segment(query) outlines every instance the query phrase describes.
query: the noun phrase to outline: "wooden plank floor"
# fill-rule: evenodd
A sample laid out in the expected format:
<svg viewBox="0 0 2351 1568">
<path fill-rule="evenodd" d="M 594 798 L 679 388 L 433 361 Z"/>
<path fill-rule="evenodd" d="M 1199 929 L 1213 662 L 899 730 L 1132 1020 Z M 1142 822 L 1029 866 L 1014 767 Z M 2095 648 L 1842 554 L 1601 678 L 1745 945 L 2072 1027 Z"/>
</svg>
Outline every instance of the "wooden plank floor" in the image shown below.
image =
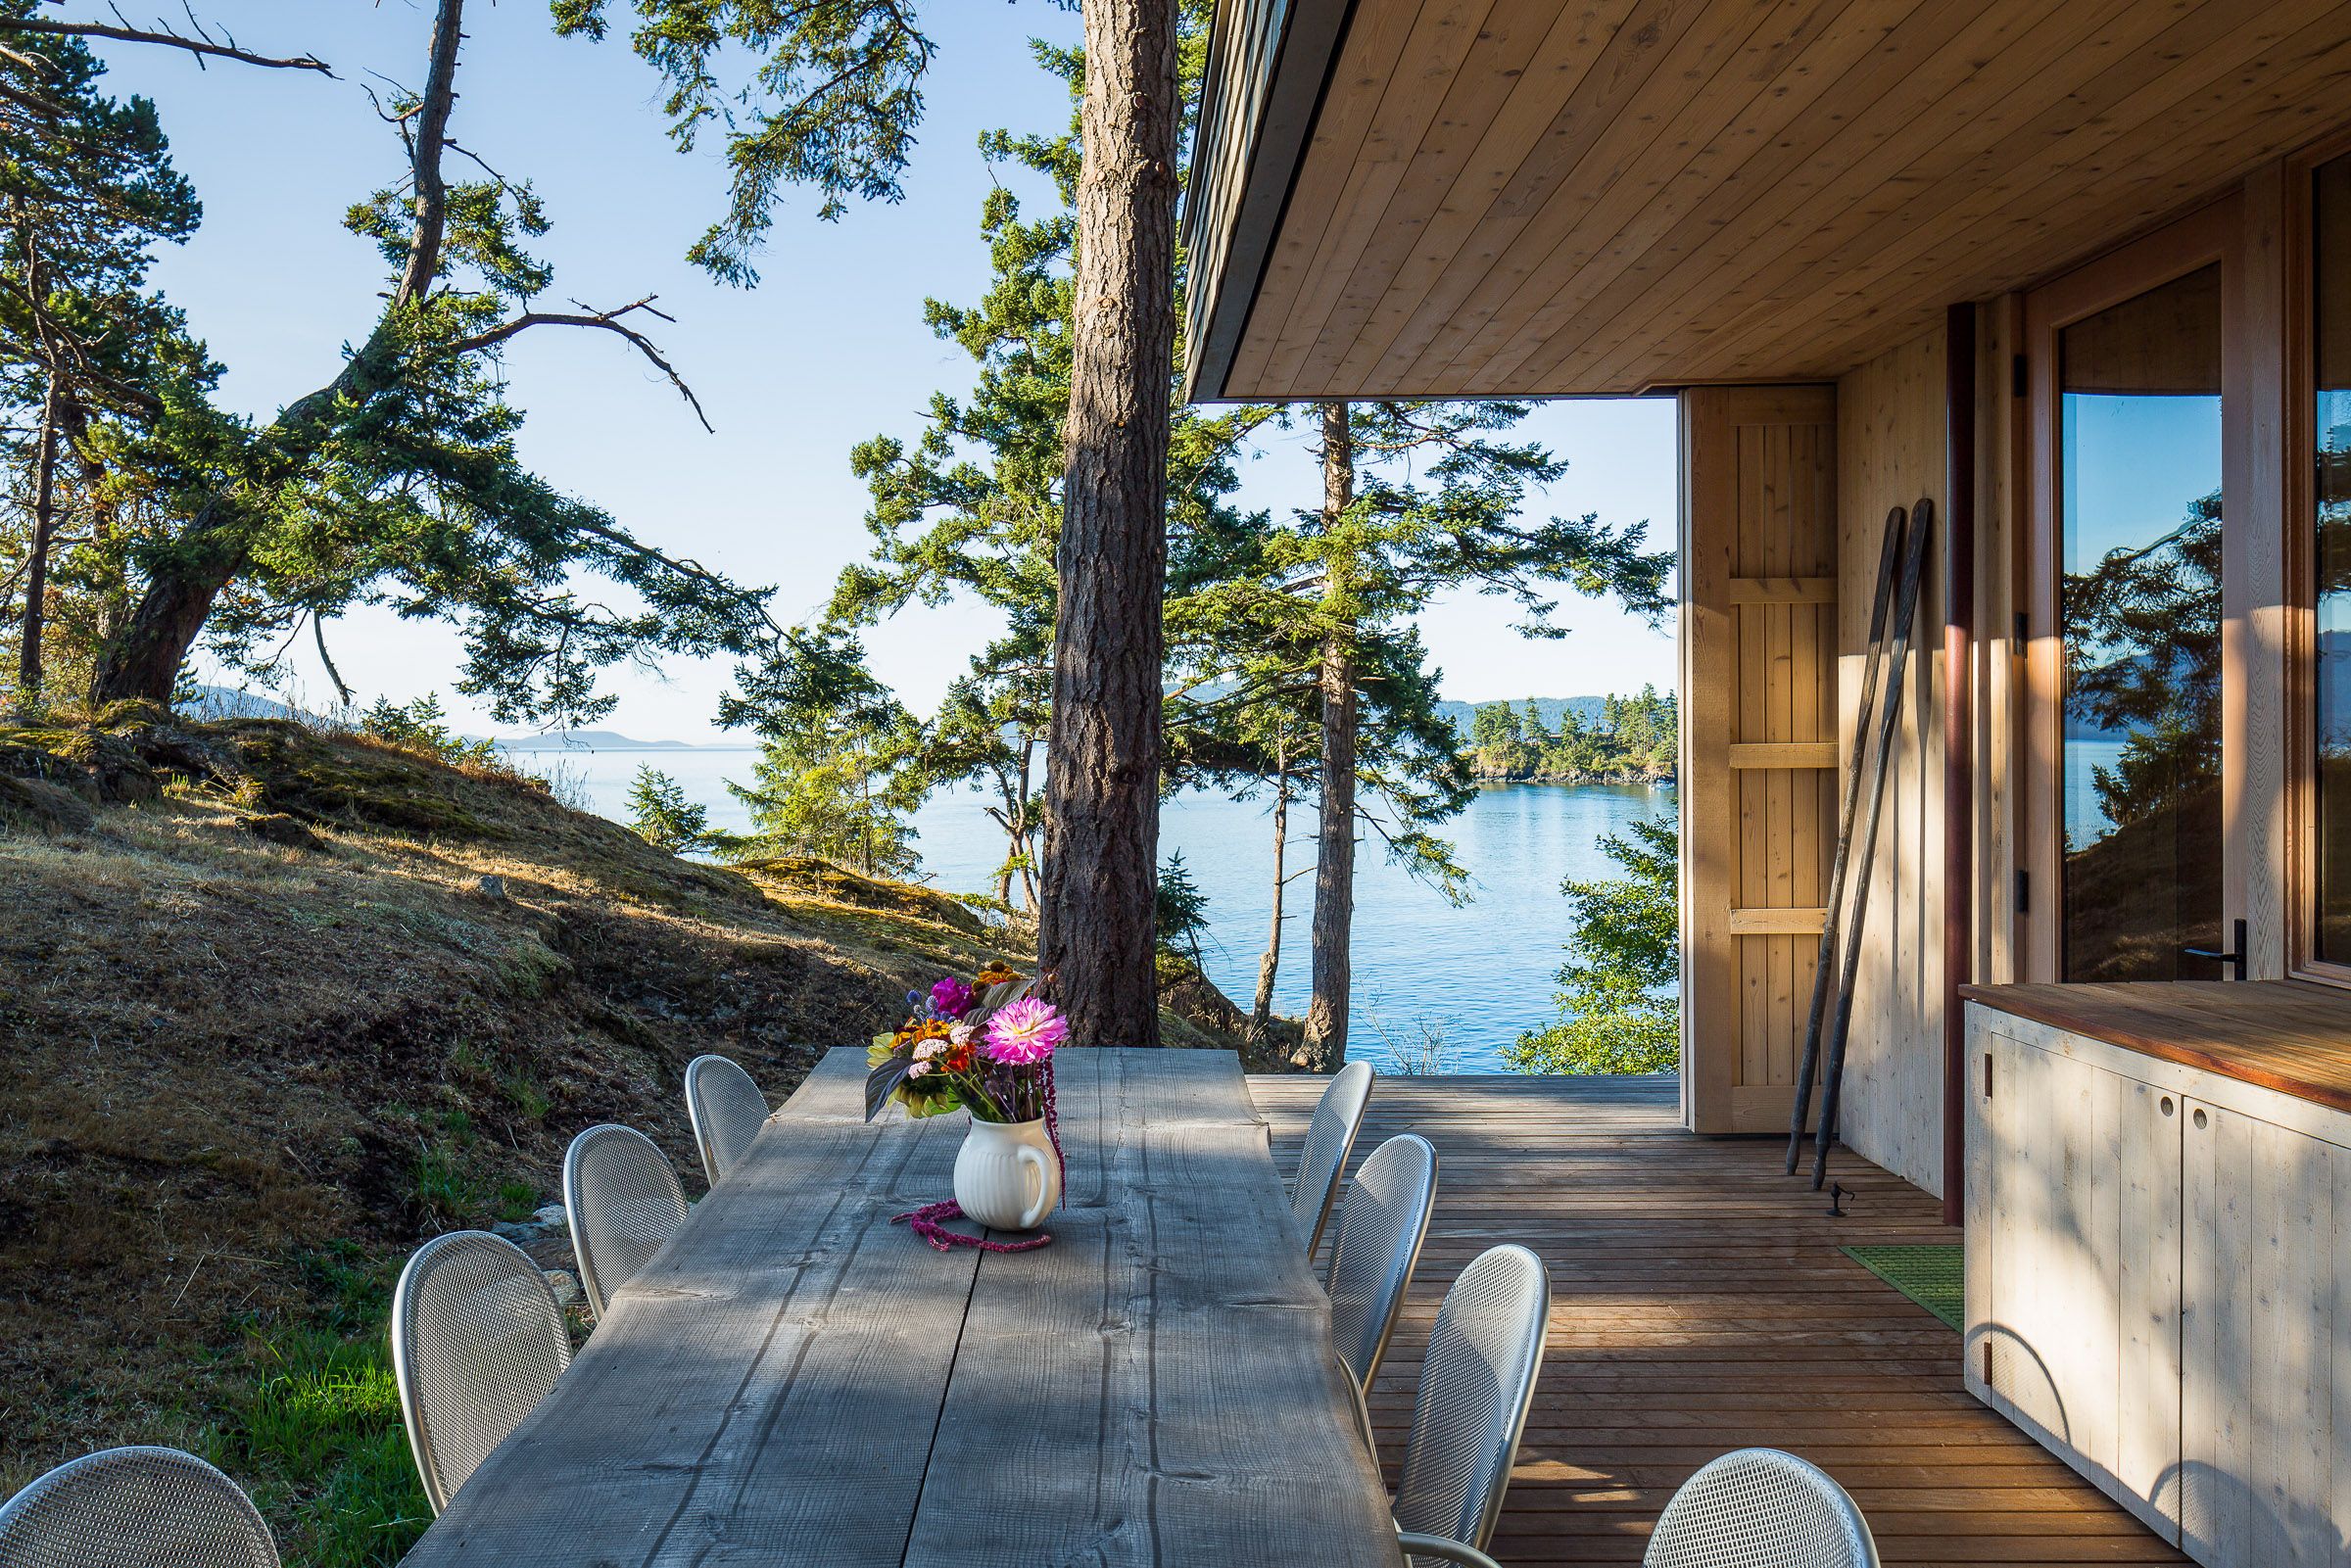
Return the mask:
<svg viewBox="0 0 2351 1568">
<path fill-rule="evenodd" d="M 1870 1521 L 1887 1564 L 2183 1564 L 2187 1561 L 1962 1389 L 1957 1335 L 1837 1251 L 1842 1245 L 1952 1241 L 1934 1199 L 1850 1156 L 1837 1163 L 1850 1216 L 1834 1220 L 1805 1181 L 1781 1176 L 1781 1140 L 1697 1138 L 1678 1129 L 1671 1080 L 1385 1076 L 1376 1084 L 1357 1158 L 1399 1131 L 1420 1131 L 1440 1152 L 1439 1204 L 1411 1302 L 1371 1398 L 1391 1483 L 1428 1329 L 1445 1287 L 1474 1255 L 1505 1240 L 1532 1246 L 1552 1269 L 1554 1301 L 1544 1374 L 1494 1550 L 1506 1564 L 1638 1563 L 1649 1529 L 1675 1488 L 1703 1460 L 1743 1445 L 1782 1447 L 1821 1464 L 1852 1493 Z M 1277 1165 L 1290 1169 L 1322 1079 L 1258 1076 L 1250 1086 L 1273 1132 Z"/>
</svg>

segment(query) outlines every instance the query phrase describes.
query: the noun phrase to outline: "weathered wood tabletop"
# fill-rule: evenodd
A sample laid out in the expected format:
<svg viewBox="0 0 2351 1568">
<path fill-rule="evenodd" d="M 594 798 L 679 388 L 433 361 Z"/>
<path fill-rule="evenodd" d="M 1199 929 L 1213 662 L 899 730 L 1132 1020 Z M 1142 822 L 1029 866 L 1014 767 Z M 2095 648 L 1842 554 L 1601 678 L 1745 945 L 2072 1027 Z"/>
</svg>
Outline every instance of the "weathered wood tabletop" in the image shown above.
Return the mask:
<svg viewBox="0 0 2351 1568">
<path fill-rule="evenodd" d="M 408 1568 L 796 1564 L 1045 1568 L 1049 1565 L 1311 1563 L 1319 1568 L 1400 1563 L 1380 1476 L 1357 1438 L 1351 1399 L 1331 1350 L 1326 1302 L 1304 1257 L 1246 1084 L 1228 1052 L 1065 1050 L 1057 1073 L 1069 1191 L 1046 1249 L 1013 1256 L 935 1252 L 889 1216 L 947 1195 L 965 1117 L 862 1119 L 863 1051 L 835 1050 L 765 1128 L 744 1163 L 626 1288 L 555 1389 L 471 1479 L 406 1559 Z"/>
</svg>

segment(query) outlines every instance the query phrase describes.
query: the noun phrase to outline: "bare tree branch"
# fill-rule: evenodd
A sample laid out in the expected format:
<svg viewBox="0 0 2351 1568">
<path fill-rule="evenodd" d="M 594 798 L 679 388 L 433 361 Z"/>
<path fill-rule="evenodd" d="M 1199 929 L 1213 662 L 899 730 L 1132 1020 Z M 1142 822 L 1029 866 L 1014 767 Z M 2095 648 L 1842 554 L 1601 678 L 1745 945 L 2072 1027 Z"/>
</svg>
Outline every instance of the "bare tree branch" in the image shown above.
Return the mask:
<svg viewBox="0 0 2351 1568">
<path fill-rule="evenodd" d="M 154 44 L 181 49 L 197 57 L 200 65 L 206 57 L 224 58 L 263 68 L 312 71 L 333 77 L 331 66 L 312 56 L 269 57 L 239 47 L 232 38 L 214 39 L 200 28 L 193 34 L 183 33 L 160 23 L 156 29 L 134 27 L 121 21 L 117 10 L 118 24 L 28 19 L 0 19 L 0 32 L 100 38 L 117 41 Z"/>
<path fill-rule="evenodd" d="M 572 300 L 579 313 L 528 311 L 478 334 L 456 340 L 447 346 L 451 353 L 468 353 L 494 347 L 534 326 L 558 325 L 590 327 L 612 331 L 629 341 L 663 374 L 689 404 L 707 432 L 714 429 L 695 393 L 649 339 L 619 318 L 639 309 L 674 324 L 675 318 L 655 309 L 652 302 L 658 296 L 648 296 L 613 309 L 596 310 Z"/>
</svg>

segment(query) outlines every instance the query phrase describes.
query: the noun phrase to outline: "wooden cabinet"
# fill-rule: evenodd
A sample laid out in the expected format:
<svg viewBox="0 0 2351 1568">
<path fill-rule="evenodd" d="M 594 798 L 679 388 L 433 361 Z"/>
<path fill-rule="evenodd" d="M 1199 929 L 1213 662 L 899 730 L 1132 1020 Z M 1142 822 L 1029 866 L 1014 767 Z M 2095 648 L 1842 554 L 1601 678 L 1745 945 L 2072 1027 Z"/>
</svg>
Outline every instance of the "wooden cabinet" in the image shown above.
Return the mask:
<svg viewBox="0 0 2351 1568">
<path fill-rule="evenodd" d="M 1990 1403 L 2069 1460 L 2172 1541 L 2179 1535 L 2161 1499 L 2161 1481 L 2178 1461 L 2181 1146 L 2177 1101 L 2116 1072 L 1992 1032 L 1979 1035 L 1979 1124 L 1969 1146 L 1990 1158 L 1983 1197 L 1967 1233 L 1970 1266 L 1990 1287 L 1987 1312 L 1971 1328 L 1971 1380 Z"/>
<path fill-rule="evenodd" d="M 2337 1568 L 2351 1560 L 2351 1455 L 2336 1435 L 2351 1439 L 2351 1235 L 2338 1235 L 2338 1217 L 2351 1224 L 2351 1117 L 2279 1093 L 1971 1005 L 1967 1376 L 1969 1387 L 2198 1561 L 2216 1568 Z"/>
<path fill-rule="evenodd" d="M 2351 1557 L 2340 1538 L 2351 1522 L 2351 1467 L 2335 1435 L 2351 1438 L 2351 1257 L 2335 1227 L 2351 1151 L 2231 1108 L 2190 1100 L 2183 1120 L 2185 1223 L 2182 1273 L 2180 1461 L 2175 1489 L 2183 1548 L 2202 1562 L 2229 1568 L 2333 1568 Z"/>
</svg>

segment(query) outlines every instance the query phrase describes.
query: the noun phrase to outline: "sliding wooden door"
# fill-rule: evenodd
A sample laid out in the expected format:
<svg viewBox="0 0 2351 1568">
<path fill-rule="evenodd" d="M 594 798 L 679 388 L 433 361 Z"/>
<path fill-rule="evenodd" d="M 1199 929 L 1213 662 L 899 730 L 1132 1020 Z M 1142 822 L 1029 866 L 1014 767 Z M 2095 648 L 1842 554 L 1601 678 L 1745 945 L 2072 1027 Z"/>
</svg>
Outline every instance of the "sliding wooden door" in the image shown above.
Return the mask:
<svg viewBox="0 0 2351 1568">
<path fill-rule="evenodd" d="M 1838 782 L 1836 393 L 1834 387 L 1699 388 L 1682 394 L 1682 742 L 1681 767 L 1684 1119 L 1699 1132 L 1764 1132 L 1787 1128 L 1833 851 Z"/>
</svg>

